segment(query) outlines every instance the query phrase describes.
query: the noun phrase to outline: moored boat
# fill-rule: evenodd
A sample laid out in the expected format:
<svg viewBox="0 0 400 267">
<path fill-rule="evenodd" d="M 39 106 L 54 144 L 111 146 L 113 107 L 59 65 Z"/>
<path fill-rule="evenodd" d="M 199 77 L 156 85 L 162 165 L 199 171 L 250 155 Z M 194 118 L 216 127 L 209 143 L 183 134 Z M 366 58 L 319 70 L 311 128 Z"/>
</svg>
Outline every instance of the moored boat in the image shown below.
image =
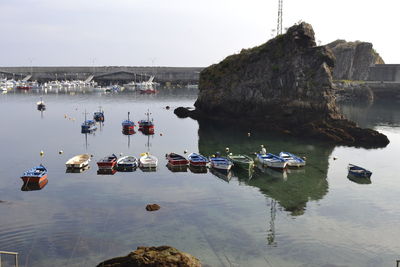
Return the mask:
<svg viewBox="0 0 400 267">
<path fill-rule="evenodd" d="M 287 161 L 287 166 L 292 167 L 302 167 L 306 165 L 306 161 L 303 159 L 291 153 L 287 152 L 281 152 L 279 153 L 279 157 L 280 157 Z"/>
<path fill-rule="evenodd" d="M 195 166 L 206 166 L 208 162 L 208 159 L 204 156 L 200 154 L 195 153 L 191 153 L 188 157 L 190 165 Z"/>
<path fill-rule="evenodd" d="M 348 172 L 349 174 L 357 177 L 361 177 L 370 178 L 370 177 L 372 174 L 372 172 L 366 169 L 359 166 L 353 164 L 349 164 L 347 168 L 348 168 Z"/>
<path fill-rule="evenodd" d="M 266 166 L 271 168 L 282 169 L 286 168 L 287 164 L 287 161 L 284 159 L 278 156 L 271 153 L 263 154 L 258 153 L 257 155 L 256 153 L 256 160 L 260 162 L 261 164 L 266 165 Z"/>
<path fill-rule="evenodd" d="M 145 115 L 147 115 L 147 119 L 143 120 L 141 120 L 138 122 L 139 126 L 139 130 L 146 134 L 154 134 L 154 124 L 152 120 L 150 120 L 150 116 L 149 109 Z"/>
<path fill-rule="evenodd" d="M 150 155 L 149 152 L 145 152 L 147 153 L 142 153 L 140 158 L 139 161 L 139 167 L 142 168 L 156 168 L 158 163 L 158 159 L 154 155 Z"/>
<path fill-rule="evenodd" d="M 105 119 L 104 112 L 100 107 L 100 110 L 96 112 L 94 112 L 93 119 L 97 122 L 104 122 Z"/>
<path fill-rule="evenodd" d="M 240 167 L 246 169 L 250 169 L 254 167 L 254 160 L 248 156 L 247 155 L 239 154 L 235 154 L 229 153 L 231 154 L 228 154 L 227 158 L 233 162 L 234 166 Z"/>
<path fill-rule="evenodd" d="M 224 172 L 230 172 L 228 171 L 232 168 L 233 164 L 230 160 L 224 157 L 217 156 L 213 156 L 209 158 L 210 164 L 211 167 L 217 170 Z"/>
<path fill-rule="evenodd" d="M 42 97 L 41 99 L 38 103 L 37 101 L 37 109 L 40 111 L 42 111 L 46 109 L 46 106 L 43 100 L 42 101 Z"/>
<path fill-rule="evenodd" d="M 81 154 L 73 157 L 66 162 L 66 167 L 69 168 L 75 168 L 79 169 L 88 166 L 90 159 L 90 155 L 88 154 Z"/>
<path fill-rule="evenodd" d="M 101 159 L 97 162 L 99 169 L 113 169 L 117 163 L 117 156 L 115 154 L 111 154 Z"/>
<path fill-rule="evenodd" d="M 21 177 L 24 183 L 39 183 L 47 179 L 47 175 L 48 173 L 46 168 L 41 164 L 38 166 L 36 166 L 23 173 L 23 174 Z"/>
<path fill-rule="evenodd" d="M 134 129 L 135 123 L 129 119 L 130 113 L 129 111 L 128 114 L 128 119 L 123 121 L 122 123 L 122 127 L 123 131 L 127 132 L 135 130 Z"/>
<path fill-rule="evenodd" d="M 117 161 L 117 168 L 120 169 L 136 168 L 138 163 L 137 162 L 137 158 L 133 156 L 126 156 L 119 158 Z"/>
<path fill-rule="evenodd" d="M 96 122 L 93 120 L 85 120 L 81 125 L 81 133 L 90 133 L 96 130 L 97 129 Z"/>
<path fill-rule="evenodd" d="M 40 181 L 41 182 L 28 182 L 23 184 L 21 188 L 21 191 L 35 191 L 43 189 L 47 184 L 48 183 L 48 179 L 46 177 L 45 179 Z"/>
<path fill-rule="evenodd" d="M 178 154 L 174 153 L 170 153 L 166 155 L 166 159 L 168 160 L 168 163 L 174 166 L 186 166 L 189 162 L 186 158 Z"/>
</svg>

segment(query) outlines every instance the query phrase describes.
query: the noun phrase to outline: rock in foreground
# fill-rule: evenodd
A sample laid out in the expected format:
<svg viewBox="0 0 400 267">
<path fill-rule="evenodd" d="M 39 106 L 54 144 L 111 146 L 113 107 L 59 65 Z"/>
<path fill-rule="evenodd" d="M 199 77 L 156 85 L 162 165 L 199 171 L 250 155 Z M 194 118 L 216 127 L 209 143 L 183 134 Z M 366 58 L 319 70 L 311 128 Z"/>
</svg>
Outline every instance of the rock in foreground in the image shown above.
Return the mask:
<svg viewBox="0 0 400 267">
<path fill-rule="evenodd" d="M 101 263 L 96 267 L 142 267 L 146 266 L 157 267 L 198 267 L 202 266 L 199 260 L 188 253 L 182 252 L 172 247 L 166 246 L 161 246 L 159 247 L 138 247 L 136 251 L 132 252 L 124 257 L 120 257 L 111 259 Z"/>
<path fill-rule="evenodd" d="M 196 119 L 216 120 L 225 123 L 243 124 L 249 127 L 268 130 L 274 130 L 295 135 L 323 139 L 339 144 L 343 144 L 370 147 L 379 147 L 386 146 L 389 142 L 386 136 L 373 130 L 365 130 L 358 127 L 354 123 L 347 120 L 340 114 L 335 103 L 335 91 L 332 81 L 332 74 L 335 58 L 330 48 L 326 46 L 316 47 L 314 32 L 310 24 L 302 23 L 289 28 L 286 34 L 277 37 L 260 46 L 242 51 L 238 54 L 229 56 L 218 64 L 213 65 L 203 70 L 200 75 L 199 86 L 199 95 L 195 104 L 196 110 L 189 112 L 189 116 Z M 183 116 L 185 112 L 179 111 Z"/>
</svg>

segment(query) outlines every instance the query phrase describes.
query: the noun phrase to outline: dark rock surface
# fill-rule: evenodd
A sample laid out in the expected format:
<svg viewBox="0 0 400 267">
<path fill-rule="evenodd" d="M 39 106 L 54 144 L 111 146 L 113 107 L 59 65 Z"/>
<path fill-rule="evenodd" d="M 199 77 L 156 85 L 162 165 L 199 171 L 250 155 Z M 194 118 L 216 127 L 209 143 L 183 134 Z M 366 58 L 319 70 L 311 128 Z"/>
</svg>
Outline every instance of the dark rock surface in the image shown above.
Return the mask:
<svg viewBox="0 0 400 267">
<path fill-rule="evenodd" d="M 374 94 L 368 84 L 362 82 L 348 81 L 342 81 L 333 83 L 337 89 L 336 94 L 336 103 L 372 103 L 374 99 Z"/>
<path fill-rule="evenodd" d="M 166 246 L 162 246 L 158 247 L 139 247 L 133 252 L 124 257 L 119 257 L 104 261 L 96 267 L 140 267 L 144 266 L 159 267 L 198 267 L 202 266 L 199 260 L 188 253 L 182 252 L 172 247 Z"/>
<path fill-rule="evenodd" d="M 337 40 L 333 42 L 326 45 L 333 50 L 336 60 L 335 66 L 333 72 L 333 78 L 336 80 L 368 80 L 369 74 L 369 67 L 378 64 L 384 64 L 383 60 L 377 52 L 373 49 L 373 45 L 371 43 L 358 41 L 354 42 L 347 42 L 344 40 Z"/>
<path fill-rule="evenodd" d="M 258 47 L 243 50 L 238 54 L 229 56 L 222 61 L 203 70 L 200 75 L 199 86 L 199 95 L 195 104 L 196 110 L 192 111 L 179 109 L 181 113 L 200 120 L 217 120 L 223 123 L 237 123 L 247 125 L 252 128 L 278 131 L 298 136 L 303 136 L 327 140 L 335 143 L 368 147 L 379 147 L 386 146 L 389 142 L 386 136 L 372 130 L 365 130 L 358 127 L 354 123 L 347 120 L 340 114 L 335 103 L 335 89 L 332 82 L 332 71 L 334 66 L 335 58 L 330 48 L 326 46 L 317 47 L 315 43 L 314 32 L 311 25 L 303 22 L 288 29 L 287 33 L 279 36 Z"/>
</svg>

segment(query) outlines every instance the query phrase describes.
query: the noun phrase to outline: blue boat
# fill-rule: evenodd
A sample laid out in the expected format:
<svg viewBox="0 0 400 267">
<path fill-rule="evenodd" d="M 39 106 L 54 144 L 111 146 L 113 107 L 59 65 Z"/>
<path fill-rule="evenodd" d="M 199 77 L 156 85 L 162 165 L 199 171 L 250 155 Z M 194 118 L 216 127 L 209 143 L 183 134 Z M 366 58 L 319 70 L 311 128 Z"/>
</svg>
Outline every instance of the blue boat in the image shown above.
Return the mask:
<svg viewBox="0 0 400 267">
<path fill-rule="evenodd" d="M 96 122 L 93 120 L 86 120 L 82 123 L 81 128 L 81 132 L 84 133 L 89 133 L 95 131 L 97 129 Z"/>
<path fill-rule="evenodd" d="M 188 157 L 188 158 L 190 165 L 195 166 L 206 166 L 207 162 L 208 164 L 208 159 L 204 156 L 200 154 L 195 153 L 191 153 Z"/>
<path fill-rule="evenodd" d="M 229 172 L 233 164 L 228 158 L 217 156 L 212 156 L 209 158 L 210 162 L 210 166 L 215 169 L 224 172 Z"/>
<path fill-rule="evenodd" d="M 93 119 L 98 122 L 104 122 L 105 117 L 104 116 L 104 110 L 103 112 L 100 108 L 100 110 L 96 112 L 94 112 Z"/>
<path fill-rule="evenodd" d="M 39 166 L 34 167 L 23 173 L 23 174 L 21 177 L 21 178 L 24 182 L 25 183 L 40 183 L 46 179 L 47 179 L 47 170 L 44 166 L 40 164 Z"/>
<path fill-rule="evenodd" d="M 271 153 L 263 154 L 259 153 L 257 154 L 256 155 L 256 160 L 259 161 L 262 165 L 266 165 L 268 167 L 278 169 L 285 169 L 288 163 L 286 160 L 278 156 Z"/>
<path fill-rule="evenodd" d="M 279 153 L 279 157 L 280 157 L 287 161 L 287 166 L 292 167 L 302 167 L 306 165 L 306 161 L 303 159 L 291 153 L 287 152 L 281 152 Z"/>
<path fill-rule="evenodd" d="M 347 168 L 348 168 L 348 170 L 349 174 L 357 177 L 361 177 L 370 178 L 372 174 L 372 172 L 363 168 L 359 166 L 357 166 L 353 164 L 349 164 Z"/>
<path fill-rule="evenodd" d="M 134 129 L 135 124 L 134 122 L 130 120 L 129 115 L 130 117 L 130 112 L 128 112 L 128 119 L 123 121 L 122 124 L 123 131 L 133 131 Z"/>
</svg>

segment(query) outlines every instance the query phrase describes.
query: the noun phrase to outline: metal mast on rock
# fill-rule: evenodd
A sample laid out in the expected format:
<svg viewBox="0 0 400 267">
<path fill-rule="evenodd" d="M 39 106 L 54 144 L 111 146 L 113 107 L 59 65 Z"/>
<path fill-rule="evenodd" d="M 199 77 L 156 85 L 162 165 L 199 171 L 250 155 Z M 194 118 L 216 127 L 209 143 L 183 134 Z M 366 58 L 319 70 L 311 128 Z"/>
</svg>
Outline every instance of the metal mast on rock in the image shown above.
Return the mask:
<svg viewBox="0 0 400 267">
<path fill-rule="evenodd" d="M 278 0 L 278 13 L 277 30 L 277 35 L 281 35 L 282 33 L 282 12 L 283 0 Z"/>
</svg>

